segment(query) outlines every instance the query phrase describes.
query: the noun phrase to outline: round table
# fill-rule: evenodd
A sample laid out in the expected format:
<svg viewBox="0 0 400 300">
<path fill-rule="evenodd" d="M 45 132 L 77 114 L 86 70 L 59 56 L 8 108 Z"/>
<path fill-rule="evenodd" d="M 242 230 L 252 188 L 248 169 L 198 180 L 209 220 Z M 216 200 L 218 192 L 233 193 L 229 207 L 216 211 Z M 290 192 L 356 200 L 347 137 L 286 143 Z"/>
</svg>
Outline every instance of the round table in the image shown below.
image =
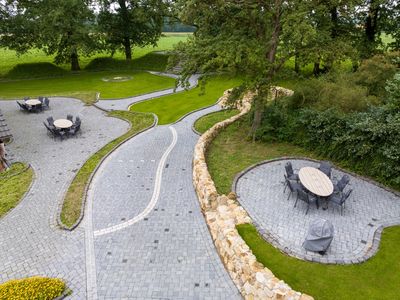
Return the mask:
<svg viewBox="0 0 400 300">
<path fill-rule="evenodd" d="M 37 99 L 28 99 L 30 100 L 26 100 L 25 103 L 26 104 L 30 106 L 33 106 L 41 104 L 43 102 L 41 102 Z"/>
<path fill-rule="evenodd" d="M 330 196 L 333 192 L 334 187 L 332 182 L 326 174 L 315 168 L 311 167 L 302 167 L 299 172 L 299 177 L 300 181 L 305 188 L 317 196 L 326 197 Z"/>
<path fill-rule="evenodd" d="M 54 121 L 54 126 L 58 128 L 64 129 L 68 129 L 68 128 L 72 127 L 73 123 L 70 121 L 66 119 L 58 119 Z"/>
</svg>

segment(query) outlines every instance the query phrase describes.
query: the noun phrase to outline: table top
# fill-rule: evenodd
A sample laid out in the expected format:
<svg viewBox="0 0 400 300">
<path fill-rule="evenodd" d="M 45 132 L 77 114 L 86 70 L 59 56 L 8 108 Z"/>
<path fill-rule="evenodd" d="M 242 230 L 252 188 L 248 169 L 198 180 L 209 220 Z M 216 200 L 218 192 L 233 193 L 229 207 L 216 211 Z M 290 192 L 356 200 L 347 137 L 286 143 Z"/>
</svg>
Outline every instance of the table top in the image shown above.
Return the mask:
<svg viewBox="0 0 400 300">
<path fill-rule="evenodd" d="M 333 192 L 333 183 L 326 174 L 315 168 L 311 167 L 302 167 L 299 172 L 299 178 L 304 187 L 314 194 L 320 196 L 325 197 L 330 196 Z"/>
<path fill-rule="evenodd" d="M 69 128 L 74 124 L 70 121 L 66 119 L 58 119 L 54 121 L 54 126 L 60 128 L 64 129 Z"/>
<path fill-rule="evenodd" d="M 38 105 L 42 103 L 37 99 L 28 99 L 30 100 L 25 100 L 25 103 L 28 105 Z"/>
</svg>

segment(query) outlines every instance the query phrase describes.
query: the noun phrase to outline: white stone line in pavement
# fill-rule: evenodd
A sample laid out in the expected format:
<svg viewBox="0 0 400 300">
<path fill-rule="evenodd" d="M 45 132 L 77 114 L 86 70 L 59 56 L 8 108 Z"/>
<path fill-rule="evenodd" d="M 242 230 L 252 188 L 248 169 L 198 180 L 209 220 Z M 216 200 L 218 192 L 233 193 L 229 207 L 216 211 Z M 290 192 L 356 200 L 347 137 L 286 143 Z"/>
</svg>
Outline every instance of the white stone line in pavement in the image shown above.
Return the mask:
<svg viewBox="0 0 400 300">
<path fill-rule="evenodd" d="M 93 193 L 89 191 L 89 198 L 87 202 L 87 216 L 85 224 L 85 249 L 86 261 L 85 259 L 86 265 L 86 278 L 87 300 L 98 300 L 97 293 L 97 285 L 96 268 L 96 264 L 94 248 L 93 221 L 92 214 L 93 216 Z"/>
<path fill-rule="evenodd" d="M 131 219 L 122 223 L 115 225 L 102 229 L 94 231 L 94 236 L 99 236 L 111 233 L 128 227 L 134 224 L 143 219 L 152 211 L 156 204 L 158 200 L 160 192 L 161 187 L 162 175 L 165 163 L 170 153 L 176 145 L 178 138 L 176 130 L 171 126 L 168 128 L 172 131 L 173 138 L 172 142 L 164 153 L 159 163 L 156 174 L 155 181 L 154 189 L 152 197 L 149 203 L 143 212 Z"/>
</svg>

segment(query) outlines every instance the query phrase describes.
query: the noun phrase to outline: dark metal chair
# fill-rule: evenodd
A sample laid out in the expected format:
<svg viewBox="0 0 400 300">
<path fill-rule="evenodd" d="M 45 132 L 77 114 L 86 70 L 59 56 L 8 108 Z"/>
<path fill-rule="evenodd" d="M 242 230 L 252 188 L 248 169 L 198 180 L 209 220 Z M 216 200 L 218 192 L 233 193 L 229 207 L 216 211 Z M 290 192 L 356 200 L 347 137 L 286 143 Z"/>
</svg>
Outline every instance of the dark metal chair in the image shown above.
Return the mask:
<svg viewBox="0 0 400 300">
<path fill-rule="evenodd" d="M 290 190 L 287 200 L 289 200 L 290 196 L 294 193 L 299 191 L 297 190 L 301 190 L 303 189 L 302 185 L 294 181 L 289 180 L 287 176 L 285 175 L 284 174 L 285 180 L 285 187 L 284 192 L 285 192 L 287 187 L 289 187 L 289 192 Z"/>
<path fill-rule="evenodd" d="M 50 102 L 48 98 L 46 97 L 45 96 L 43 103 L 43 108 L 45 109 L 49 109 L 49 102 Z"/>
<path fill-rule="evenodd" d="M 318 198 L 316 197 L 314 197 L 302 190 L 298 190 L 297 192 L 297 196 L 296 201 L 294 206 L 295 208 L 299 199 L 307 204 L 306 216 L 308 214 L 309 208 L 312 203 L 316 203 L 316 207 L 319 208 Z"/>
<path fill-rule="evenodd" d="M 67 116 L 67 120 L 71 121 L 72 123 L 73 121 L 73 115 L 69 114 Z"/>
<path fill-rule="evenodd" d="M 51 116 L 47 118 L 48 124 L 52 127 L 54 127 L 54 120 L 52 116 Z"/>
<path fill-rule="evenodd" d="M 285 165 L 286 175 L 287 176 L 289 180 L 294 180 L 299 181 L 299 177 L 297 173 L 296 175 L 293 170 L 293 167 L 291 162 L 287 162 Z"/>
<path fill-rule="evenodd" d="M 343 215 L 343 210 L 345 207 L 345 203 L 346 201 L 350 196 L 353 190 L 351 189 L 346 192 L 342 192 L 334 194 L 331 195 L 328 199 L 328 203 L 331 203 L 337 206 L 340 206 L 341 208 L 341 215 Z"/>
<path fill-rule="evenodd" d="M 18 101 L 16 101 L 18 105 L 20 108 L 21 109 L 24 111 L 29 111 L 29 109 L 26 104 L 22 103 L 21 103 Z"/>
<path fill-rule="evenodd" d="M 39 95 L 38 100 L 43 104 L 44 101 L 44 97 L 40 96 Z"/>
<path fill-rule="evenodd" d="M 331 178 L 332 166 L 330 162 L 324 161 L 320 163 L 320 165 L 318 169 L 325 174 L 330 178 Z"/>
<path fill-rule="evenodd" d="M 346 175 L 343 175 L 341 179 L 335 184 L 334 185 L 334 193 L 341 192 L 342 192 L 347 185 L 350 181 L 350 180 L 349 176 L 345 174 Z"/>
</svg>

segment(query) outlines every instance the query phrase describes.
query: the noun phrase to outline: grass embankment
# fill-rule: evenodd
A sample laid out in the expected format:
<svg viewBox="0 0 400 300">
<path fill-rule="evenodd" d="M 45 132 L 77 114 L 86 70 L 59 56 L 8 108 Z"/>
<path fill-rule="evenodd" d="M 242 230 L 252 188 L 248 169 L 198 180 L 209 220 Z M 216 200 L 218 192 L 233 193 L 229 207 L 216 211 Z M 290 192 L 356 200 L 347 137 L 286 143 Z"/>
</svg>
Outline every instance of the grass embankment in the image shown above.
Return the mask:
<svg viewBox="0 0 400 300">
<path fill-rule="evenodd" d="M 229 110 L 224 110 L 216 113 L 212 113 L 204 116 L 196 121 L 194 125 L 194 127 L 199 133 L 203 133 L 205 132 L 215 124 L 227 119 L 239 113 L 239 111 L 235 109 L 227 109 Z"/>
<path fill-rule="evenodd" d="M 131 106 L 130 110 L 140 112 L 153 112 L 159 117 L 159 124 L 168 124 L 176 121 L 184 115 L 190 112 L 215 103 L 222 95 L 225 90 L 239 85 L 241 81 L 238 79 L 232 79 L 225 76 L 217 76 L 208 80 L 208 81 L 203 92 L 201 87 L 197 87 L 191 90 L 182 92 L 152 100 L 142 102 L 135 105 Z"/>
<path fill-rule="evenodd" d="M 147 128 L 153 124 L 154 118 L 152 114 L 135 113 L 124 111 L 112 111 L 108 116 L 120 118 L 127 121 L 132 125 L 129 131 L 120 137 L 112 141 L 91 156 L 80 169 L 76 175 L 69 188 L 65 197 L 61 213 L 61 222 L 68 228 L 72 227 L 79 219 L 81 212 L 83 198 L 86 187 L 89 182 L 90 177 L 100 162 L 108 153 L 112 152 L 117 145 L 141 131 Z"/>
<path fill-rule="evenodd" d="M 25 300 L 32 299 L 49 300 L 54 299 L 62 295 L 66 287 L 65 283 L 61 279 L 55 278 L 33 277 L 29 278 L 15 280 L 11 280 L 7 282 L 0 285 L 0 300 Z"/>
<path fill-rule="evenodd" d="M 17 205 L 28 189 L 32 181 L 33 177 L 33 171 L 31 168 L 25 169 L 28 167 L 24 164 L 20 163 L 14 163 L 9 170 L 2 173 L 0 173 L 0 217 L 1 217 Z"/>
<path fill-rule="evenodd" d="M 355 265 L 326 265 L 298 260 L 281 253 L 259 236 L 255 227 L 249 224 L 237 226 L 240 234 L 256 256 L 258 261 L 268 268 L 279 278 L 285 281 L 294 289 L 314 296 L 316 300 L 343 299 L 361 300 L 368 299 L 397 299 L 400 283 L 400 254 L 397 250 L 400 238 L 400 226 L 385 229 L 383 234 L 379 252 L 371 259 L 361 264 Z M 296 146 L 280 143 L 252 143 L 247 136 L 249 130 L 247 120 L 240 120 L 224 129 L 211 144 L 207 153 L 207 163 L 212 177 L 216 184 L 219 193 L 228 193 L 231 189 L 231 185 L 235 175 L 239 172 L 253 164 L 265 160 L 285 156 L 303 156 L 314 157 L 312 153 Z M 227 112 L 219 112 L 212 115 L 206 116 L 199 120 L 196 125 L 197 130 L 205 131 L 222 119 L 222 114 Z"/>
<path fill-rule="evenodd" d="M 91 73 L 87 72 L 74 75 L 70 74 L 65 76 L 45 79 L 38 79 L 19 81 L 0 82 L 0 98 L 9 99 L 15 99 L 22 98 L 26 96 L 34 97 L 41 96 L 72 96 L 84 100 L 87 104 L 96 100 L 96 93 L 99 92 L 102 99 L 107 98 L 122 98 L 142 94 L 173 87 L 175 83 L 174 78 L 153 75 L 149 73 L 136 71 L 124 74 L 112 72 L 95 72 Z M 109 78 L 115 76 L 126 76 L 132 76 L 132 79 L 122 82 L 108 82 L 102 80 L 106 77 Z"/>
</svg>

